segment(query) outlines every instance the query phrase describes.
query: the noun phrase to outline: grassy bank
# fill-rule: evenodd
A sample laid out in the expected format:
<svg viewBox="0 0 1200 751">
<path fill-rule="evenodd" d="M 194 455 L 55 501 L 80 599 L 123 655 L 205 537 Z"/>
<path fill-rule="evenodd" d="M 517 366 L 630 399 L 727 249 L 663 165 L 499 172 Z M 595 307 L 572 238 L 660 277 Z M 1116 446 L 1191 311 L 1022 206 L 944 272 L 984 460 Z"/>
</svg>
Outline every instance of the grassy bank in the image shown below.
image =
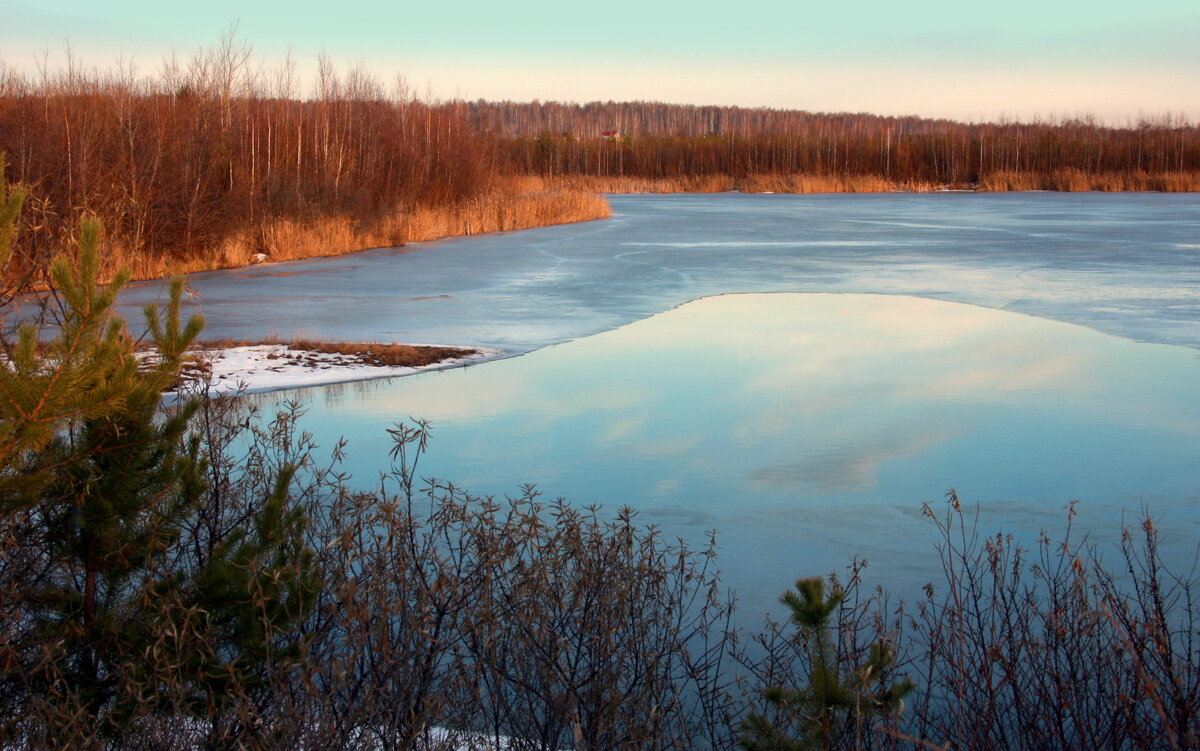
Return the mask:
<svg viewBox="0 0 1200 751">
<path fill-rule="evenodd" d="M 540 179 L 540 185 L 566 190 L 618 194 L 651 193 L 713 193 L 722 192 L 811 194 L 822 193 L 930 192 L 951 189 L 995 192 L 1012 191 L 1105 191 L 1200 192 L 1200 172 L 1126 173 L 1104 172 L 1096 173 L 1073 169 L 1060 169 L 1048 173 L 1003 171 L 988 174 L 980 182 L 941 183 L 924 180 L 896 180 L 877 175 L 828 175 L 797 173 L 780 174 L 766 173 L 738 177 L 724 173 L 660 178 L 637 177 L 628 175 L 601 177 L 579 175 Z M 540 178 L 524 178 L 529 183 Z"/>
<path fill-rule="evenodd" d="M 980 183 L 979 189 L 989 191 L 1016 191 L 1039 190 L 1070 192 L 1097 191 L 1110 192 L 1137 191 L 1164 192 L 1200 192 L 1200 172 L 1194 171 L 1159 172 L 1155 173 L 1140 171 L 1126 173 L 1108 172 L 1088 172 L 1077 169 L 1063 168 L 1046 173 L 1003 171 L 987 174 Z"/>
<path fill-rule="evenodd" d="M 514 189 L 496 189 L 450 204 L 402 208 L 375 219 L 363 220 L 343 215 L 304 220 L 281 218 L 264 221 L 252 230 L 240 231 L 221 241 L 214 250 L 187 254 L 144 254 L 114 243 L 105 259 L 109 272 L 123 266 L 133 270 L 133 279 L 159 278 L 175 274 L 239 267 L 258 262 L 278 262 L 347 254 L 371 248 L 400 246 L 410 243 L 504 231 L 509 231 L 599 219 L 612 214 L 607 202 L 597 193 L 561 188 L 524 190 L 524 181 Z"/>
<path fill-rule="evenodd" d="M 476 349 L 464 347 L 445 347 L 382 342 L 350 342 L 303 338 L 284 339 L 268 338 L 259 340 L 233 340 L 227 339 L 198 342 L 197 350 L 202 353 L 239 347 L 276 346 L 284 348 L 285 356 L 302 359 L 314 354 L 334 355 L 352 358 L 356 364 L 364 364 L 379 367 L 420 367 L 479 353 Z"/>
<path fill-rule="evenodd" d="M 557 185 L 565 189 L 595 191 L 601 193 L 623 194 L 642 193 L 713 193 L 735 191 L 750 193 L 785 193 L 804 194 L 827 193 L 857 193 L 903 191 L 926 192 L 937 190 L 940 186 L 933 183 L 917 181 L 896 181 L 873 175 L 756 174 L 740 177 L 719 173 L 711 174 L 657 178 L 630 176 L 570 176 L 545 179 L 546 185 Z"/>
</svg>

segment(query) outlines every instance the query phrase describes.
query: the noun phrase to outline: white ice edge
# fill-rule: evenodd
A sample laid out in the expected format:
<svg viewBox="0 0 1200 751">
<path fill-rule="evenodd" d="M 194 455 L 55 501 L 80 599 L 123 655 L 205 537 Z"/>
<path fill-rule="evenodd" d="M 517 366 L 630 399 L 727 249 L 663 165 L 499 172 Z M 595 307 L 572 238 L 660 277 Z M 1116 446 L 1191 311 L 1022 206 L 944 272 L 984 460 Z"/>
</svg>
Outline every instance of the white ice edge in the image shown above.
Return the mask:
<svg viewBox="0 0 1200 751">
<path fill-rule="evenodd" d="M 269 344 L 205 350 L 200 354 L 210 363 L 211 373 L 208 382 L 208 392 L 210 396 L 238 393 L 248 394 L 394 377 L 475 364 L 502 356 L 504 351 L 495 348 L 447 346 L 446 349 L 474 350 L 471 354 L 418 367 L 376 366 L 355 362 L 352 356 L 333 355 L 290 348 L 286 345 Z M 282 357 L 315 361 L 315 364 L 299 364 L 282 361 Z"/>
</svg>

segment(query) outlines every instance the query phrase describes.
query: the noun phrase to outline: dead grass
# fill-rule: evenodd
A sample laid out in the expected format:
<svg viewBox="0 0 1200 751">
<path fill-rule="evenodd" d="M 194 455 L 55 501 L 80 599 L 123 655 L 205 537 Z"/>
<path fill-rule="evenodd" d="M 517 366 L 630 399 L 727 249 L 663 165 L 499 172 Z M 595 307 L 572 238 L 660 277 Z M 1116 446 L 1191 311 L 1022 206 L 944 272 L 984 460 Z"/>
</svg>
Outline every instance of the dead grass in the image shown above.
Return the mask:
<svg viewBox="0 0 1200 751">
<path fill-rule="evenodd" d="M 523 229 L 598 219 L 612 215 L 606 200 L 596 192 L 544 186 L 538 181 L 516 179 L 501 181 L 498 186 L 477 197 L 450 205 L 405 207 L 379 219 L 366 222 L 343 216 L 325 217 L 308 221 L 282 219 L 268 220 L 255 229 L 230 236 L 209 252 L 185 257 L 137 255 L 115 243 L 110 243 L 105 261 L 109 275 L 121 266 L 131 269 L 134 279 L 148 279 L 255 264 L 256 254 L 264 254 L 267 261 L 276 262 L 351 253 L 375 247 L 388 247 L 445 238 Z"/>
<path fill-rule="evenodd" d="M 979 183 L 979 190 L 990 191 L 1013 191 L 1042 190 L 1072 192 L 1085 191 L 1122 192 L 1128 191 L 1163 192 L 1200 192 L 1200 172 L 1173 172 L 1159 173 L 1135 172 L 1108 172 L 1094 173 L 1072 168 L 1065 168 L 1046 173 L 1000 171 L 987 174 Z"/>
<path fill-rule="evenodd" d="M 305 338 L 287 340 L 269 338 L 261 340 L 208 340 L 197 344 L 200 350 L 227 349 L 237 347 L 267 345 L 285 346 L 290 354 L 281 356 L 303 360 L 305 354 L 339 355 L 353 359 L 355 363 L 381 367 L 422 367 L 449 360 L 477 354 L 478 350 L 467 348 L 410 345 L 395 343 L 365 342 L 344 342 Z"/>
<path fill-rule="evenodd" d="M 743 192 L 756 193 L 768 192 L 805 194 L 820 193 L 865 193 L 902 191 L 911 192 L 930 192 L 946 187 L 932 183 L 907 181 L 899 182 L 877 175 L 850 175 L 844 176 L 797 174 L 763 174 L 749 176 L 737 182 L 737 188 Z"/>
<path fill-rule="evenodd" d="M 477 349 L 430 346 L 418 346 L 394 343 L 364 342 L 342 342 L 302 338 L 287 340 L 269 338 L 255 341 L 225 339 L 200 341 L 185 358 L 180 377 L 168 392 L 176 391 L 184 382 L 206 381 L 212 372 L 211 351 L 246 346 L 275 345 L 284 347 L 285 351 L 267 356 L 267 359 L 280 360 L 285 364 L 329 367 L 330 363 L 316 355 L 335 355 L 345 358 L 343 365 L 365 365 L 379 367 L 423 367 L 476 354 Z M 141 369 L 150 369 L 156 364 L 152 346 L 146 342 L 137 347 L 142 356 Z"/>
<path fill-rule="evenodd" d="M 736 189 L 736 181 L 731 176 L 723 174 L 709 174 L 666 178 L 650 178 L 631 176 L 607 176 L 571 175 L 546 178 L 539 178 L 547 188 L 584 191 L 596 193 L 621 194 L 652 193 L 658 194 L 679 193 L 710 193 L 727 192 Z"/>
<path fill-rule="evenodd" d="M 990 173 L 983 178 L 979 185 L 979 190 L 995 192 L 1036 190 L 1040 189 L 1040 175 L 1033 173 L 1029 173 L 1009 171 L 999 171 Z"/>
<path fill-rule="evenodd" d="M 420 207 L 402 216 L 400 232 L 404 242 L 420 242 L 448 237 L 465 236 L 501 231 L 508 231 L 603 218 L 611 215 L 611 208 L 598 192 L 551 187 L 547 189 L 513 193 L 505 189 L 495 190 L 473 199 L 455 205 L 452 209 Z"/>
<path fill-rule="evenodd" d="M 1061 168 L 1050 172 L 997 171 L 985 175 L 978 185 L 966 184 L 949 185 L 923 181 L 896 181 L 880 175 L 822 175 L 798 173 L 781 174 L 761 173 L 738 178 L 723 174 L 666 178 L 568 176 L 551 178 L 525 178 L 527 186 L 544 190 L 555 189 L 617 194 L 634 193 L 699 193 L 722 192 L 813 194 L 818 193 L 929 192 L 948 189 L 975 189 L 983 191 L 1103 191 L 1200 192 L 1200 172 L 1130 173 L 1107 172 L 1095 173 L 1072 168 Z"/>
<path fill-rule="evenodd" d="M 716 174 L 667 178 L 568 176 L 544 179 L 543 184 L 547 186 L 558 186 L 564 189 L 618 194 L 633 193 L 709 193 L 735 191 L 750 193 L 788 193 L 795 194 L 888 192 L 899 191 L 926 192 L 948 187 L 932 183 L 893 180 L 877 175 L 855 175 L 839 176 L 796 173 L 784 174 L 761 173 L 740 177 L 723 174 Z"/>
<path fill-rule="evenodd" d="M 609 176 L 605 177 L 582 175 L 563 176 L 543 178 L 537 177 L 525 179 L 539 180 L 544 189 L 554 189 L 595 193 L 624 194 L 647 193 L 707 193 L 726 192 L 734 189 L 734 179 L 727 175 L 701 175 L 670 178 L 649 178 L 629 176 Z"/>
</svg>

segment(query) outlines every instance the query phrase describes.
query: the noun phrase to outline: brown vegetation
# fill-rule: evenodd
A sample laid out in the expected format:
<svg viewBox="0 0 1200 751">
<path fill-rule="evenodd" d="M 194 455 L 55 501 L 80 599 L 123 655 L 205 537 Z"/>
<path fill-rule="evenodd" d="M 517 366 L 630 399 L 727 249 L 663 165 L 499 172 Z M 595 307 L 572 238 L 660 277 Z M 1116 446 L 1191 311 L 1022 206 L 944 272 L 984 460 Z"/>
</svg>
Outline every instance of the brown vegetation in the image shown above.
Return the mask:
<svg viewBox="0 0 1200 751">
<path fill-rule="evenodd" d="M 607 202 L 593 191 L 578 189 L 549 188 L 544 190 L 522 192 L 506 190 L 496 190 L 459 202 L 448 211 L 419 206 L 406 217 L 403 233 L 406 242 L 412 242 L 530 228 L 558 223 L 577 222 L 606 217 L 612 214 Z M 518 184 L 528 184 L 523 180 L 513 180 Z"/>
<path fill-rule="evenodd" d="M 346 215 L 305 220 L 281 218 L 263 221 L 254 231 L 239 232 L 222 239 L 215 249 L 208 253 L 138 255 L 122 247 L 115 248 L 110 256 L 112 265 L 133 268 L 133 279 L 146 279 L 223 268 L 234 268 L 253 263 L 260 253 L 271 263 L 323 256 L 337 256 L 377 247 L 399 247 L 410 243 L 604 218 L 612 213 L 602 196 L 580 190 L 549 190 L 537 192 L 523 192 L 495 189 L 474 197 L 443 205 L 418 205 L 365 222 Z"/>
<path fill-rule="evenodd" d="M 944 512 L 927 505 L 925 513 L 937 530 L 936 552 L 943 572 L 911 606 L 891 600 L 883 590 L 862 590 L 863 564 L 854 563 L 847 577 L 830 576 L 835 590 L 846 592 L 838 616 L 837 663 L 859 665 L 875 641 L 895 646 L 899 658 L 888 674 L 908 676 L 919 688 L 896 726 L 872 723 L 864 712 L 845 712 L 835 748 L 988 749 L 1194 749 L 1200 744 L 1200 617 L 1195 604 L 1200 585 L 1194 562 L 1171 572 L 1160 557 L 1157 527 L 1144 515 L 1138 527 L 1125 529 L 1117 551 L 1108 551 L 1071 533 L 1077 507 L 1070 505 L 1066 527 L 1056 539 L 1047 531 L 1032 545 L 1002 533 L 986 534 L 977 527 L 977 518 L 950 490 Z M 739 660 L 760 686 L 804 686 L 811 678 L 811 660 L 804 653 L 804 644 L 783 624 L 769 621 Z"/>
<path fill-rule="evenodd" d="M 52 650 L 0 651 L 0 737 L 6 745 L 135 748 L 246 747 L 395 748 L 638 749 L 735 749 L 744 719 L 753 711 L 783 725 L 791 719 L 763 699 L 776 686 L 803 692 L 815 676 L 811 645 L 789 625 L 768 619 L 759 630 L 732 627 L 733 601 L 721 589 L 713 545 L 694 550 L 636 522 L 633 514 L 542 502 L 530 486 L 504 502 L 472 495 L 449 483 L 416 478 L 429 433 L 424 424 L 394 426 L 394 466 L 375 493 L 353 490 L 337 463 L 346 445 L 334 445 L 330 464 L 319 461 L 312 437 L 300 429 L 301 407 L 285 403 L 268 425 L 235 399 L 204 402 L 195 424 L 209 462 L 201 521 L 185 530 L 178 558 L 161 558 L 162 574 L 186 563 L 207 535 L 229 535 L 261 511 L 279 466 L 303 467 L 287 484 L 289 508 L 302 509 L 304 549 L 313 551 L 320 578 L 314 601 L 287 629 L 267 634 L 299 651 L 248 671 L 223 673 L 217 691 L 191 678 L 189 664 L 217 659 L 222 648 L 204 611 L 180 609 L 174 599 L 145 600 L 153 649 L 119 655 L 111 704 L 89 709 L 62 656 Z M 906 675 L 917 685 L 907 709 L 880 717 L 868 707 L 842 706 L 825 728 L 827 749 L 1030 748 L 1195 748 L 1200 713 L 1195 574 L 1173 577 L 1159 560 L 1154 524 L 1127 531 L 1115 565 L 1088 544 L 1045 536 L 1030 552 L 1010 536 L 981 534 L 953 494 L 944 513 L 929 511 L 944 572 L 911 607 L 864 588 L 861 564 L 828 582 L 841 601 L 832 624 L 830 663 L 851 677 L 881 643 L 897 658 L 871 679 L 886 685 Z M 0 523 L 0 612 L 7 613 L 6 647 L 34 634 L 21 597 L 36 559 L 15 515 Z M 271 594 L 255 582 L 243 595 L 253 608 L 268 613 Z M 273 575 L 300 577 L 304 564 L 288 558 Z"/>
<path fill-rule="evenodd" d="M 277 364 L 319 367 L 359 366 L 419 368 L 477 354 L 478 350 L 466 347 L 446 347 L 376 342 L 344 342 L 296 338 L 291 340 L 269 339 L 255 341 L 223 339 L 198 342 L 186 352 L 181 361 L 181 376 L 173 382 L 168 391 L 177 392 L 187 384 L 198 380 L 207 381 L 212 378 L 214 360 L 222 350 L 239 347 L 274 346 L 279 349 L 265 356 Z M 159 360 L 151 343 L 142 341 L 138 346 L 140 360 L 139 371 L 148 372 L 158 366 Z M 40 343 L 42 351 L 48 352 L 48 343 Z M 320 355 L 336 355 L 334 360 Z"/>
<path fill-rule="evenodd" d="M 182 63 L 170 60 L 154 78 L 138 77 L 133 70 L 83 71 L 70 60 L 66 69 L 34 79 L 0 65 L 0 151 L 10 162 L 9 179 L 29 187 L 10 274 L 43 270 L 53 250 L 70 245 L 69 229 L 85 214 L 102 218 L 107 232 L 106 270 L 127 266 L 139 277 L 247 264 L 260 252 L 275 260 L 348 252 L 368 247 L 602 217 L 609 211 L 601 198 L 560 193 L 533 195 L 515 189 L 498 168 L 493 143 L 471 132 L 462 103 L 441 104 L 418 101 L 400 82 L 389 88 L 359 66 L 341 73 L 323 59 L 313 95 L 303 99 L 291 67 L 265 73 L 252 67 L 248 48 L 227 37 L 215 48 Z"/>
<path fill-rule="evenodd" d="M 313 353 L 343 356 L 354 359 L 357 363 L 381 367 L 422 367 L 450 359 L 459 358 L 476 354 L 477 350 L 469 348 L 445 347 L 378 342 L 344 342 L 298 338 L 289 340 L 269 339 L 258 341 L 233 340 L 225 339 L 198 342 L 199 350 L 223 349 L 237 347 L 265 345 L 279 345 L 296 354 Z"/>
<path fill-rule="evenodd" d="M 248 47 L 229 36 L 187 61 L 168 60 L 154 76 L 141 76 L 131 67 L 86 71 L 69 58 L 65 68 L 31 77 L 0 64 L 0 152 L 10 161 L 9 179 L 29 187 L 10 275 L 17 279 L 43 271 L 52 250 L 69 244 L 69 229 L 84 214 L 100 217 L 108 230 L 106 269 L 129 266 L 137 278 L 247 264 L 262 253 L 274 261 L 343 253 L 370 247 L 604 217 L 609 208 L 591 192 L 866 192 L 941 188 L 1194 191 L 1200 188 L 1200 127 L 1172 117 L 1117 128 L 1087 119 L 1026 123 L 964 123 L 916 118 L 644 103 L 530 104 L 419 100 L 400 81 L 388 87 L 360 65 L 340 72 L 322 58 L 312 92 L 302 92 L 292 64 L 271 71 L 255 68 Z"/>
<path fill-rule="evenodd" d="M 979 185 L 980 190 L 995 191 L 1049 190 L 1054 191 L 1099 191 L 1108 192 L 1131 191 L 1181 192 L 1200 192 L 1200 171 L 1152 173 L 1137 171 L 1129 173 L 1108 172 L 1100 173 L 1091 173 L 1071 168 L 1060 168 L 1047 173 L 1000 171 L 985 175 Z"/>
<path fill-rule="evenodd" d="M 723 174 L 653 178 L 630 176 L 599 177 L 595 176 L 567 176 L 545 180 L 547 185 L 560 185 L 573 190 L 588 190 L 600 193 L 616 194 L 635 193 L 711 193 L 733 191 L 748 193 L 790 193 L 794 194 L 891 192 L 895 191 L 918 192 L 934 191 L 946 187 L 930 183 L 900 182 L 873 175 L 853 175 L 769 174 L 758 173 L 739 177 Z"/>
<path fill-rule="evenodd" d="M 477 102 L 469 105 L 472 128 L 499 136 L 514 170 L 525 174 L 645 177 L 651 179 L 725 175 L 740 178 L 750 175 L 874 176 L 903 187 L 927 185 L 969 187 L 998 171 L 1048 175 L 1059 170 L 1076 170 L 1090 175 L 1113 174 L 1123 176 L 1134 189 L 1157 189 L 1154 182 L 1196 189 L 1194 173 L 1200 172 L 1200 127 L 1178 117 L 1147 119 L 1119 128 L 1086 118 L 1026 123 L 963 123 L 919 118 L 647 103 L 531 104 Z M 1191 173 L 1190 182 L 1164 176 Z M 619 131 L 619 137 L 599 135 Z"/>
</svg>

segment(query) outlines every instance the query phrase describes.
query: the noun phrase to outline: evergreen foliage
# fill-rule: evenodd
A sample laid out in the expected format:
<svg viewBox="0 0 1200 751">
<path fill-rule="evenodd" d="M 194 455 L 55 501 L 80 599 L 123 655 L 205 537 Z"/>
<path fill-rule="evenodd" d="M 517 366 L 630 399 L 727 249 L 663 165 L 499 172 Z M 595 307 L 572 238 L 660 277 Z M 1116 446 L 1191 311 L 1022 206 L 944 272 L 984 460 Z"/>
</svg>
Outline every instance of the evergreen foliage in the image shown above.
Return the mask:
<svg viewBox="0 0 1200 751">
<path fill-rule="evenodd" d="M 756 712 L 747 716 L 740 745 L 748 751 L 797 751 L 838 748 L 856 732 L 860 732 L 863 720 L 876 716 L 898 715 L 903 710 L 903 698 L 916 687 L 910 680 L 889 681 L 888 671 L 894 663 L 894 649 L 885 641 L 876 641 L 869 646 L 867 658 L 863 663 L 847 671 L 843 666 L 833 641 L 833 623 L 845 594 L 835 590 L 826 597 L 822 578 L 808 578 L 797 581 L 794 591 L 786 591 L 779 600 L 790 609 L 790 619 L 804 645 L 808 668 L 808 687 L 798 688 L 771 686 L 762 693 L 781 720 L 775 722 Z"/>
<path fill-rule="evenodd" d="M 240 692 L 252 696 L 262 690 L 272 667 L 293 664 L 303 657 L 303 641 L 289 637 L 292 628 L 304 622 L 322 585 L 314 552 L 303 543 L 307 519 L 302 509 L 289 505 L 289 492 L 295 468 L 287 465 L 277 474 L 274 490 L 253 520 L 253 529 L 237 528 L 222 539 L 190 584 L 189 601 L 204 605 L 211 640 L 222 648 L 194 655 L 190 670 L 202 684 L 204 696 L 216 697 L 219 703 L 238 699 Z"/>
<path fill-rule="evenodd" d="M 128 720 L 161 701 L 163 711 L 212 718 L 229 699 L 249 697 L 268 664 L 299 659 L 303 644 L 290 628 L 310 610 L 320 581 L 313 552 L 305 546 L 306 515 L 289 501 L 292 467 L 283 467 L 259 513 L 205 547 L 193 545 L 207 501 L 207 462 L 199 437 L 188 432 L 200 401 L 187 399 L 165 408 L 161 395 L 179 385 L 185 353 L 203 327 L 200 316 L 181 321 L 182 279 L 173 280 L 165 311 L 149 305 L 144 313 L 153 353 L 144 357 L 112 307 L 128 275 L 123 272 L 107 285 L 97 286 L 102 228 L 98 220 L 85 218 L 80 227 L 77 260 L 56 257 L 50 273 L 60 304 L 57 336 L 43 344 L 39 328 L 30 322 L 19 326 L 0 371 L 0 519 L 7 548 L 0 562 L 0 613 L 6 620 L 0 663 L 2 686 L 25 685 L 27 695 L 56 698 L 59 716 L 69 718 L 81 744 L 129 733 Z M 22 193 L 0 194 L 0 253 L 7 252 Z M 156 690 L 165 682 L 176 695 Z M 178 687 L 188 687 L 181 707 Z"/>
</svg>

